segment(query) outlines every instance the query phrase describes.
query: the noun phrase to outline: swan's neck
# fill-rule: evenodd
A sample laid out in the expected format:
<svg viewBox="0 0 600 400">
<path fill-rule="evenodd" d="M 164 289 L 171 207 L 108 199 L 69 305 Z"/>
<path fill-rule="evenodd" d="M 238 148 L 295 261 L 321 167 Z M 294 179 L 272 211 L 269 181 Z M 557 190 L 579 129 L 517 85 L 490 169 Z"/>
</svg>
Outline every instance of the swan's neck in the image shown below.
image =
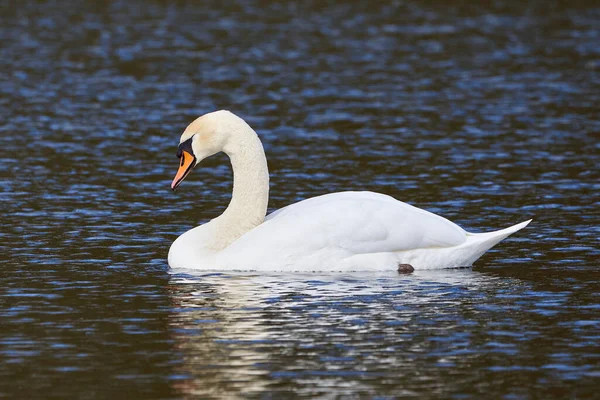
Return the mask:
<svg viewBox="0 0 600 400">
<path fill-rule="evenodd" d="M 259 225 L 263 222 L 267 211 L 269 192 L 269 176 L 266 158 L 263 147 L 255 131 L 244 122 L 241 126 L 233 127 L 226 145 L 222 149 L 229 157 L 232 165 L 233 175 L 233 191 L 231 200 L 227 208 L 222 215 L 210 222 L 212 236 L 210 246 L 213 250 L 220 250 L 228 246 L 242 235 Z"/>
</svg>

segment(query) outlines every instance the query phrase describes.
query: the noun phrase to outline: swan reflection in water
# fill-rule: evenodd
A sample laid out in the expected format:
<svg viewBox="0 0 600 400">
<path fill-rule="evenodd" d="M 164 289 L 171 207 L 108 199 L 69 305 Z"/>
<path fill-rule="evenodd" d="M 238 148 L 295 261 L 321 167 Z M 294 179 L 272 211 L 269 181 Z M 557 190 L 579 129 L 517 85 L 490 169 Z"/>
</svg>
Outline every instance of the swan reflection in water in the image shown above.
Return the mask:
<svg viewBox="0 0 600 400">
<path fill-rule="evenodd" d="M 210 273 L 185 270 L 173 271 L 169 287 L 174 309 L 169 321 L 176 346 L 184 358 L 179 372 L 184 378 L 178 381 L 176 390 L 199 396 L 216 396 L 226 394 L 249 395 L 269 391 L 279 394 L 305 391 L 307 395 L 327 394 L 334 390 L 338 394 L 390 389 L 399 384 L 398 375 L 409 377 L 418 372 L 415 363 L 431 362 L 431 356 L 438 363 L 451 363 L 477 355 L 469 349 L 476 330 L 485 329 L 486 317 L 476 308 L 483 298 L 523 287 L 521 282 L 465 269 L 458 270 L 418 271 L 410 275 L 391 273 L 320 274 Z M 429 372 L 420 370 L 421 379 Z"/>
</svg>

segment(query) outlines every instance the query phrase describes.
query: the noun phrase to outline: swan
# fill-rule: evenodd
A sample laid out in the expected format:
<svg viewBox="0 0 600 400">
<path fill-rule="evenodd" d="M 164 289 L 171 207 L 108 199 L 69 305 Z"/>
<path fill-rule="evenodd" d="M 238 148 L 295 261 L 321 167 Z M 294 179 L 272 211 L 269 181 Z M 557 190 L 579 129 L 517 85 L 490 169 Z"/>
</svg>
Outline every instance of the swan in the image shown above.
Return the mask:
<svg viewBox="0 0 600 400">
<path fill-rule="evenodd" d="M 486 233 L 469 233 L 454 223 L 440 216 L 399 201 L 387 195 L 366 191 L 352 191 L 327 194 L 303 200 L 266 215 L 269 193 L 269 175 L 263 146 L 256 132 L 241 118 L 224 109 L 200 116 L 187 127 L 181 136 L 177 152 L 179 167 L 170 189 L 175 190 L 200 161 L 222 151 L 229 156 L 233 171 L 233 192 L 229 205 L 221 215 L 184 233 L 173 242 L 167 254 L 170 268 L 212 270 L 295 271 L 366 271 L 395 270 L 406 272 L 423 269 L 439 269 L 471 266 L 482 254 L 511 234 L 525 227 L 531 220 L 497 231 Z"/>
</svg>

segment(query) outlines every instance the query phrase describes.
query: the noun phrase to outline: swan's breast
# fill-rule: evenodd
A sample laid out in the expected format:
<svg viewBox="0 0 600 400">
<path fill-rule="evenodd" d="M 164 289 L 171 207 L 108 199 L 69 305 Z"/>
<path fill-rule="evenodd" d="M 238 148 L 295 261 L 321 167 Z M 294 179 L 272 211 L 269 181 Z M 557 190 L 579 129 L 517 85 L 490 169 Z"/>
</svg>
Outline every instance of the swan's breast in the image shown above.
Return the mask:
<svg viewBox="0 0 600 400">
<path fill-rule="evenodd" d="M 179 236 L 172 244 L 169 250 L 168 257 L 168 263 L 171 268 L 198 268 L 209 269 L 215 252 L 213 250 L 206 248 L 203 244 L 208 242 L 204 238 L 206 235 L 205 225 L 201 225 L 190 230 Z"/>
</svg>

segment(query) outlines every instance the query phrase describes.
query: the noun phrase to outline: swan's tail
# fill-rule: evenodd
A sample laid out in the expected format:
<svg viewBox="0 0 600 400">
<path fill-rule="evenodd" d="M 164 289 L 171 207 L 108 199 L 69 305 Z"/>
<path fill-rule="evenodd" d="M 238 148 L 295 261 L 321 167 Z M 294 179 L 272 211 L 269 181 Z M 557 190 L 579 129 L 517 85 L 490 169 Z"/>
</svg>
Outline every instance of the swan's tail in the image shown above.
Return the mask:
<svg viewBox="0 0 600 400">
<path fill-rule="evenodd" d="M 508 228 L 496 231 L 484 233 L 467 233 L 467 240 L 464 246 L 470 249 L 468 259 L 465 260 L 465 265 L 470 265 L 480 257 L 488 250 L 510 235 L 526 227 L 532 220 L 531 219 L 512 226 Z"/>
</svg>

